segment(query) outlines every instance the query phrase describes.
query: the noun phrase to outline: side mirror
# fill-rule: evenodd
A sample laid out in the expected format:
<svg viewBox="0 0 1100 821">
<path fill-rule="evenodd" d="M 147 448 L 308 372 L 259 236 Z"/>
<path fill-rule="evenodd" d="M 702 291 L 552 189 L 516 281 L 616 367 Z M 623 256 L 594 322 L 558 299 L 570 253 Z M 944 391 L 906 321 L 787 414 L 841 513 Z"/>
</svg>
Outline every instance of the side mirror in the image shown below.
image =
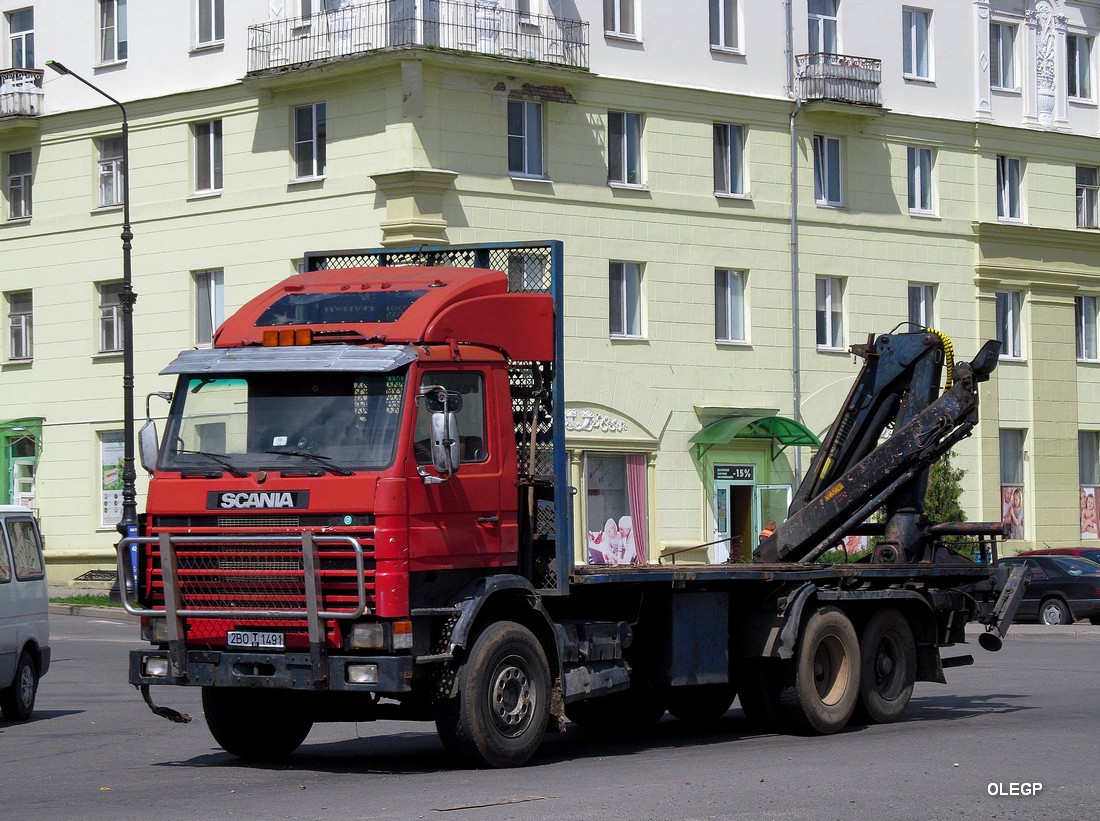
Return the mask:
<svg viewBox="0 0 1100 821">
<path fill-rule="evenodd" d="M 155 422 L 150 418 L 141 428 L 138 433 L 140 460 L 143 468 L 151 474 L 155 471 L 159 449 L 159 438 Z"/>
<path fill-rule="evenodd" d="M 460 462 L 459 437 L 457 422 L 455 414 L 449 411 L 436 411 L 431 414 L 431 449 L 433 466 L 438 473 L 444 476 L 448 476 L 458 472 Z"/>
</svg>

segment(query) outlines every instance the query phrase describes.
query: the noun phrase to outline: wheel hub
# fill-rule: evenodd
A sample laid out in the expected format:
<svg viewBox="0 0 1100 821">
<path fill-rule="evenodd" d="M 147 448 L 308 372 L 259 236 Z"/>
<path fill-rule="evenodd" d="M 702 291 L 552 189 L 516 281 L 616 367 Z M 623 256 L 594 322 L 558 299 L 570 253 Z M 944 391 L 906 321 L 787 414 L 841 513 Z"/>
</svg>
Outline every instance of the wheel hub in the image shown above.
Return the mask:
<svg viewBox="0 0 1100 821">
<path fill-rule="evenodd" d="M 497 670 L 490 693 L 490 705 L 494 722 L 501 731 L 509 735 L 518 735 L 530 721 L 534 711 L 534 695 L 529 677 L 525 671 L 515 663 L 505 663 Z"/>
</svg>

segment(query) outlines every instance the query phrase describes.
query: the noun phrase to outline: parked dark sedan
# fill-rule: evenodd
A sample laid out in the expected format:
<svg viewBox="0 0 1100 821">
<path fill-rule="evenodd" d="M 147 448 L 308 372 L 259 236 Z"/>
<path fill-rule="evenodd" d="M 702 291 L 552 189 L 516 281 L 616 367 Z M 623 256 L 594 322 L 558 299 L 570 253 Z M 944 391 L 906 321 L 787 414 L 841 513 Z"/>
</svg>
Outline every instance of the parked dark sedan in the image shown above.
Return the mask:
<svg viewBox="0 0 1100 821">
<path fill-rule="evenodd" d="M 1016 621 L 1037 621 L 1048 625 L 1068 624 L 1087 618 L 1092 624 L 1100 624 L 1100 564 L 1076 556 L 1066 555 L 1022 555 L 999 560 L 998 565 L 1009 567 L 1024 563 L 1030 571 L 1030 580 L 1016 615 Z"/>
<path fill-rule="evenodd" d="M 1092 547 L 1069 547 L 1047 548 L 1022 552 L 1017 555 L 1024 556 L 1059 555 L 1067 555 L 1076 556 L 1087 559 L 1094 562 L 1100 563 L 1100 546 L 1094 546 Z"/>
</svg>

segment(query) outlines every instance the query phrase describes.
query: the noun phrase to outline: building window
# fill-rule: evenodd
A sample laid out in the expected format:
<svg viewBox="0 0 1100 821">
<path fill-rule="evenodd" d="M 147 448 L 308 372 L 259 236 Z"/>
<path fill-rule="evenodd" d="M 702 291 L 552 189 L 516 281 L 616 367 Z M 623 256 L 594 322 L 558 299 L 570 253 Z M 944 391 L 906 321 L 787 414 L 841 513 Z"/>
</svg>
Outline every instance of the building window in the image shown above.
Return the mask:
<svg viewBox="0 0 1100 821">
<path fill-rule="evenodd" d="M 104 283 L 99 285 L 99 353 L 114 353 L 122 350 L 122 330 L 121 303 L 122 283 Z"/>
<path fill-rule="evenodd" d="M 195 190 L 198 194 L 222 190 L 223 164 L 222 131 L 222 120 L 215 120 L 194 124 L 195 150 Z"/>
<path fill-rule="evenodd" d="M 726 269 L 715 269 L 715 339 L 720 342 L 746 342 L 745 315 L 745 272 Z"/>
<path fill-rule="evenodd" d="M 609 269 L 609 332 L 611 337 L 621 337 L 640 338 L 642 334 L 642 316 L 641 293 L 642 265 L 635 262 L 611 262 Z"/>
<path fill-rule="evenodd" d="M 10 44 L 11 68 L 31 68 L 35 67 L 33 8 L 29 8 L 11 12 L 7 14 Z"/>
<path fill-rule="evenodd" d="M 1025 430 L 1001 429 L 999 433 L 1001 494 L 1002 504 L 1002 521 L 1006 527 L 1006 539 L 1024 539 L 1024 452 Z"/>
<path fill-rule="evenodd" d="M 604 26 L 605 34 L 632 38 L 636 38 L 638 34 L 635 4 L 636 0 L 604 0 Z"/>
<path fill-rule="evenodd" d="M 193 274 L 195 299 L 195 345 L 211 345 L 214 331 L 220 326 L 224 319 L 224 295 L 223 272 L 219 270 L 198 271 Z"/>
<path fill-rule="evenodd" d="M 127 0 L 99 0 L 99 56 L 100 62 L 105 63 L 120 61 L 127 59 Z"/>
<path fill-rule="evenodd" d="M 112 431 L 99 434 L 100 468 L 99 472 L 101 520 L 99 525 L 103 528 L 112 528 L 121 520 L 122 509 L 123 470 L 124 450 L 124 434 L 120 431 L 116 432 Z"/>
<path fill-rule="evenodd" d="M 1019 158 L 998 155 L 996 159 L 997 179 L 997 212 L 999 220 L 1018 221 L 1022 219 L 1021 196 L 1022 162 Z"/>
<path fill-rule="evenodd" d="M 30 152 L 9 153 L 8 158 L 7 180 L 8 214 L 10 220 L 28 219 L 32 212 L 32 156 Z"/>
<path fill-rule="evenodd" d="M 909 146 L 907 150 L 908 182 L 908 208 L 911 213 L 929 214 L 933 213 L 933 179 L 932 175 L 933 157 L 932 149 L 927 147 Z"/>
<path fill-rule="evenodd" d="M 508 100 L 508 167 L 511 174 L 536 177 L 544 177 L 543 105 L 538 102 L 518 100 Z"/>
<path fill-rule="evenodd" d="M 815 201 L 820 205 L 838 206 L 842 204 L 842 187 L 841 142 L 839 138 L 813 135 Z"/>
<path fill-rule="evenodd" d="M 27 291 L 8 293 L 7 300 L 9 335 L 9 344 L 8 357 L 12 360 L 27 360 L 33 357 L 33 310 L 32 293 Z"/>
<path fill-rule="evenodd" d="M 996 310 L 997 338 L 1001 345 L 1000 357 L 1004 358 L 1017 359 L 1022 358 L 1021 331 L 1022 299 L 1022 293 L 1018 291 L 997 291 L 996 296 Z"/>
<path fill-rule="evenodd" d="M 197 19 L 196 23 L 197 33 L 197 44 L 201 46 L 217 43 L 224 40 L 224 0 L 196 0 Z"/>
<path fill-rule="evenodd" d="M 713 124 L 713 134 L 714 190 L 716 194 L 741 195 L 746 194 L 745 177 L 745 132 L 743 126 L 730 124 Z"/>
<path fill-rule="evenodd" d="M 609 159 L 608 182 L 628 185 L 642 186 L 641 150 L 643 119 L 640 113 L 608 111 L 608 143 Z"/>
<path fill-rule="evenodd" d="M 903 8 L 903 72 L 906 77 L 918 79 L 930 79 L 929 38 L 931 11 Z"/>
<path fill-rule="evenodd" d="M 646 564 L 648 560 L 647 541 L 648 526 L 647 507 L 647 458 L 645 454 L 630 454 L 626 455 L 586 453 L 584 459 L 585 485 L 586 558 L 589 564 Z"/>
<path fill-rule="evenodd" d="M 843 349 L 843 280 L 835 277 L 816 277 L 816 342 L 819 349 Z"/>
<path fill-rule="evenodd" d="M 813 53 L 838 53 L 837 29 L 838 17 L 838 0 L 808 0 L 808 52 Z"/>
<path fill-rule="evenodd" d="M 1079 166 L 1076 169 L 1076 223 L 1078 228 L 1097 228 L 1100 224 L 1098 220 L 1098 192 L 1100 192 L 1100 178 L 1098 178 L 1098 168 Z"/>
<path fill-rule="evenodd" d="M 123 190 L 124 160 L 123 137 L 115 137 L 105 138 L 98 140 L 99 163 L 99 206 L 104 207 L 115 206 L 123 203 Z"/>
<path fill-rule="evenodd" d="M 1100 539 L 1100 525 L 1097 508 L 1100 489 L 1100 431 L 1079 431 L 1078 437 L 1079 445 L 1080 518 L 1080 539 Z"/>
<path fill-rule="evenodd" d="M 710 0 L 710 44 L 712 48 L 724 50 L 736 50 L 740 49 L 739 26 L 739 5 L 737 0 Z"/>
<path fill-rule="evenodd" d="M 1016 90 L 1015 57 L 1015 44 L 1017 27 L 1006 23 L 990 22 L 990 83 L 992 88 L 1007 90 Z"/>
<path fill-rule="evenodd" d="M 1091 62 L 1092 38 L 1079 35 L 1067 35 L 1067 88 L 1069 97 L 1084 100 L 1091 100 L 1092 96 L 1091 87 Z"/>
<path fill-rule="evenodd" d="M 919 284 L 909 283 L 908 288 L 908 319 L 911 326 L 922 329 L 928 329 L 934 327 L 934 286 L 929 284 Z"/>
<path fill-rule="evenodd" d="M 509 252 L 507 260 L 508 292 L 549 292 L 551 288 L 551 274 L 548 260 L 544 255 L 519 252 Z"/>
<path fill-rule="evenodd" d="M 1098 300 L 1096 296 L 1076 296 L 1075 304 L 1076 358 L 1081 361 L 1098 362 L 1097 335 L 1097 307 Z"/>
<path fill-rule="evenodd" d="M 307 179 L 323 177 L 326 171 L 326 105 L 321 103 L 294 108 L 294 143 L 295 175 L 296 179 Z"/>
</svg>

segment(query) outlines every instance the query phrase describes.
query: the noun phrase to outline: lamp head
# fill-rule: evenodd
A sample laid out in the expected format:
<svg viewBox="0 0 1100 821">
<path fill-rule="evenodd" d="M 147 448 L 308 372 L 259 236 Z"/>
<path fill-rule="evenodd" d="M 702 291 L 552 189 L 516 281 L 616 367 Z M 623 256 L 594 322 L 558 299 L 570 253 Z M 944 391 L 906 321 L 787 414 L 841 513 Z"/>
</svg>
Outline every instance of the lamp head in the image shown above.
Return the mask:
<svg viewBox="0 0 1100 821">
<path fill-rule="evenodd" d="M 59 62 L 52 60 L 46 60 L 45 65 L 62 75 L 67 75 L 71 73 L 69 69 Z"/>
</svg>

